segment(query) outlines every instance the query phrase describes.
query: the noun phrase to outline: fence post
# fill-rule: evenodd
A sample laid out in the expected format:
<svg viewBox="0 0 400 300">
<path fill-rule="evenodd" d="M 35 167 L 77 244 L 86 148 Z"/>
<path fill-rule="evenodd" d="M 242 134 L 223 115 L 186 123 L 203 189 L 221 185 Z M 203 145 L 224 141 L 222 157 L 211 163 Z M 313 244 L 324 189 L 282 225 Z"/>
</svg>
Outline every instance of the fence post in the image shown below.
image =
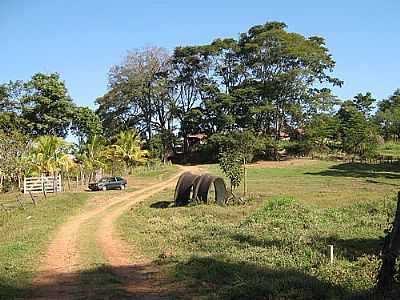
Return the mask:
<svg viewBox="0 0 400 300">
<path fill-rule="evenodd" d="M 41 174 L 41 181 L 42 193 L 45 193 L 45 189 L 44 182 L 43 174 Z"/>
<path fill-rule="evenodd" d="M 61 174 L 58 175 L 59 190 L 61 193 L 63 190 Z"/>
<path fill-rule="evenodd" d="M 24 194 L 27 194 L 26 183 L 26 176 L 24 176 Z"/>
</svg>

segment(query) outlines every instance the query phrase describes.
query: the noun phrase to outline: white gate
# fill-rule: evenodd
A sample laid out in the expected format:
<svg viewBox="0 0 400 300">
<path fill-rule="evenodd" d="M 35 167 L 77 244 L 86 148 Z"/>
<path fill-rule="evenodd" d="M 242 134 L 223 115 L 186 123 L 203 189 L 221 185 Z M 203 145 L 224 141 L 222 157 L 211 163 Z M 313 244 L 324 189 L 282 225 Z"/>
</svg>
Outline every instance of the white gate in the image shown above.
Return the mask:
<svg viewBox="0 0 400 300">
<path fill-rule="evenodd" d="M 24 177 L 24 194 L 28 194 L 29 192 L 34 193 L 45 193 L 43 192 L 49 193 L 60 192 L 62 191 L 62 187 L 61 176 L 59 175 L 55 177 L 53 176 L 28 177 Z"/>
</svg>

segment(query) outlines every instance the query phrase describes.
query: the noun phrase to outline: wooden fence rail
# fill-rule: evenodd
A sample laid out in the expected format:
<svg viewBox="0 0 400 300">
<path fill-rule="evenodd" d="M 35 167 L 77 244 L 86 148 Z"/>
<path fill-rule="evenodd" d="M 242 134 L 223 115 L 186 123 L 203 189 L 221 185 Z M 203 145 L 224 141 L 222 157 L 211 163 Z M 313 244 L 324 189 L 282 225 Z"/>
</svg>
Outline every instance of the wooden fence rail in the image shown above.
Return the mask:
<svg viewBox="0 0 400 300">
<path fill-rule="evenodd" d="M 24 185 L 23 190 L 24 194 L 28 194 L 29 192 L 34 193 L 49 193 L 60 192 L 62 191 L 62 187 L 61 176 L 59 175 L 55 177 L 53 176 L 24 177 Z"/>
</svg>

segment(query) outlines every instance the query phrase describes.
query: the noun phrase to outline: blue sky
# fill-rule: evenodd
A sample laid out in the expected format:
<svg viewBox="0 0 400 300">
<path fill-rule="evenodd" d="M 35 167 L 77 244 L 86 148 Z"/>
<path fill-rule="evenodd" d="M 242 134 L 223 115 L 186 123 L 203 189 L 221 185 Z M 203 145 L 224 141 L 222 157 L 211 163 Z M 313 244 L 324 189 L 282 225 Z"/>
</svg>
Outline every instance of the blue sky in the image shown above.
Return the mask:
<svg viewBox="0 0 400 300">
<path fill-rule="evenodd" d="M 316 35 L 324 37 L 337 65 L 334 74 L 345 82 L 344 88 L 334 90 L 340 98 L 347 99 L 359 92 L 371 91 L 376 98 L 381 99 L 391 94 L 396 88 L 400 88 L 400 0 L 330 1 L 233 1 L 159 1 L 101 1 L 78 1 L 38 0 L 34 1 L 0 0 L 0 83 L 20 79 L 26 80 L 35 72 L 59 72 L 65 81 L 71 95 L 76 103 L 93 107 L 96 97 L 103 95 L 107 87 L 107 72 L 112 65 L 120 62 L 127 50 L 152 45 L 160 46 L 172 50 L 175 46 L 207 43 L 218 37 L 236 37 L 251 26 L 273 20 L 282 21 L 288 24 L 288 30 L 301 33 L 307 36 Z"/>
</svg>

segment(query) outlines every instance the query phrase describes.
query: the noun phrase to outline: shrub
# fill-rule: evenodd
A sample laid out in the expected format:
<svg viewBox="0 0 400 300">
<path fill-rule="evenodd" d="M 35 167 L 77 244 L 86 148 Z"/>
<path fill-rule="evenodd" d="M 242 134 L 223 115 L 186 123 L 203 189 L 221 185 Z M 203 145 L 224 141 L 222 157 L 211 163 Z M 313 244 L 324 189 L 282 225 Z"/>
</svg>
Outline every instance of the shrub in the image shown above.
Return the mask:
<svg viewBox="0 0 400 300">
<path fill-rule="evenodd" d="M 307 141 L 285 141 L 281 143 L 281 147 L 285 149 L 290 156 L 304 156 L 309 154 L 313 149 L 313 148 L 312 144 Z"/>
<path fill-rule="evenodd" d="M 244 171 L 242 166 L 243 160 L 243 154 L 238 151 L 230 149 L 221 152 L 219 158 L 219 165 L 226 177 L 230 179 L 231 192 L 239 186 L 242 180 L 244 175 Z"/>
<path fill-rule="evenodd" d="M 211 153 L 220 153 L 228 149 L 240 152 L 246 157 L 246 161 L 250 162 L 253 161 L 254 157 L 260 153 L 263 149 L 265 147 L 263 138 L 255 135 L 252 131 L 235 131 L 228 133 L 223 134 L 221 133 L 212 135 L 208 140 L 207 150 Z"/>
</svg>

